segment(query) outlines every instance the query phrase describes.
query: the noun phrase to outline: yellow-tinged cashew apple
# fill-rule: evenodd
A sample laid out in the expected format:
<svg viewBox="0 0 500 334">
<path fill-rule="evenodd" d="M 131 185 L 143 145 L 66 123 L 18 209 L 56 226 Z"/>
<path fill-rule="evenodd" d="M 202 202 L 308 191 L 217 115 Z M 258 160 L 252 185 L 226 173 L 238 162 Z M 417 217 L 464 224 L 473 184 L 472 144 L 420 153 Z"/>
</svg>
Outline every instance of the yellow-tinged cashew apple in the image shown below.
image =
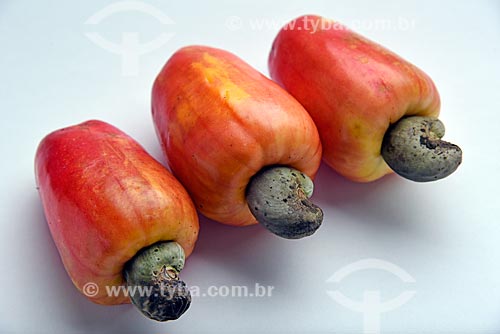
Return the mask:
<svg viewBox="0 0 500 334">
<path fill-rule="evenodd" d="M 133 302 L 147 317 L 161 321 L 178 318 L 188 307 L 191 297 L 184 283 L 178 279 L 178 273 L 183 267 L 185 257 L 191 254 L 198 235 L 198 219 L 195 207 L 182 185 L 159 163 L 155 160 L 134 140 L 113 126 L 100 121 L 88 121 L 81 124 L 61 129 L 50 134 L 41 141 L 36 154 L 35 163 L 36 180 L 50 231 L 66 270 L 75 286 L 93 302 L 110 305 Z M 116 294 L 110 293 L 110 288 L 124 287 L 128 285 L 148 285 L 153 289 L 149 295 L 127 295 L 123 289 Z M 155 296 L 159 290 L 170 293 Z"/>
<path fill-rule="evenodd" d="M 275 234 L 288 238 L 297 238 L 312 234 L 319 226 L 323 217 L 322 211 L 308 200 L 312 192 L 312 181 L 321 161 L 321 146 L 318 133 L 313 121 L 301 105 L 283 89 L 236 56 L 224 50 L 201 46 L 191 46 L 180 49 L 168 61 L 155 80 L 152 93 L 152 113 L 157 133 L 171 170 L 187 189 L 200 212 L 212 219 L 225 224 L 241 226 L 261 223 Z"/>
<path fill-rule="evenodd" d="M 270 76 L 295 97 L 311 115 L 317 126 L 322 140 L 324 161 L 339 173 L 352 180 L 364 182 L 375 180 L 391 172 L 391 168 L 402 176 L 415 181 L 431 181 L 445 177 L 453 172 L 461 162 L 461 151 L 459 147 L 441 140 L 444 133 L 444 126 L 437 118 L 440 108 L 440 100 L 438 92 L 430 77 L 421 70 L 385 48 L 357 34 L 337 22 L 317 16 L 302 16 L 288 23 L 279 33 L 274 41 L 269 58 Z"/>
</svg>

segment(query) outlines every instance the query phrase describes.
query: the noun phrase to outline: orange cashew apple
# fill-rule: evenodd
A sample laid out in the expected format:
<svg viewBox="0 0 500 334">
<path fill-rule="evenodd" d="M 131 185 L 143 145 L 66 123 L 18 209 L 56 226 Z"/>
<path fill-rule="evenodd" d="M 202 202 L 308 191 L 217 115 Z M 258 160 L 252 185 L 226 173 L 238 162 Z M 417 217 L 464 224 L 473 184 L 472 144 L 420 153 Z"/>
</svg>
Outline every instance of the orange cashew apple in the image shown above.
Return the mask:
<svg viewBox="0 0 500 334">
<path fill-rule="evenodd" d="M 159 321 L 177 319 L 189 306 L 191 297 L 183 281 L 179 280 L 178 275 L 184 264 L 184 258 L 192 253 L 198 234 L 198 219 L 195 207 L 184 188 L 162 165 L 155 160 L 134 140 L 113 126 L 100 121 L 87 122 L 55 131 L 44 138 L 37 149 L 35 162 L 36 180 L 50 231 L 66 270 L 77 289 L 94 302 L 107 305 L 133 302 L 146 316 Z M 152 289 L 148 295 L 126 295 L 123 290 L 118 294 L 110 294 L 109 289 L 127 285 L 145 285 Z"/>
<path fill-rule="evenodd" d="M 279 33 L 274 41 L 269 58 L 270 76 L 295 97 L 309 112 L 318 128 L 322 140 L 324 161 L 339 173 L 354 181 L 366 182 L 378 179 L 393 170 L 405 178 L 422 182 L 444 178 L 456 170 L 462 159 L 462 152 L 458 146 L 441 140 L 444 133 L 444 126 L 437 118 L 440 108 L 440 100 L 438 92 L 430 77 L 421 70 L 385 48 L 357 34 L 337 22 L 317 16 L 302 16 L 288 23 Z"/>
<path fill-rule="evenodd" d="M 155 80 L 152 93 L 152 113 L 157 133 L 171 170 L 187 189 L 200 212 L 212 219 L 225 224 L 241 226 L 260 223 L 277 235 L 287 238 L 300 238 L 311 234 L 320 226 L 323 216 L 322 211 L 308 199 L 312 192 L 312 180 L 318 169 L 321 158 L 321 145 L 318 133 L 313 121 L 301 105 L 283 89 L 236 56 L 224 50 L 201 46 L 191 46 L 180 49 L 168 61 Z"/>
</svg>

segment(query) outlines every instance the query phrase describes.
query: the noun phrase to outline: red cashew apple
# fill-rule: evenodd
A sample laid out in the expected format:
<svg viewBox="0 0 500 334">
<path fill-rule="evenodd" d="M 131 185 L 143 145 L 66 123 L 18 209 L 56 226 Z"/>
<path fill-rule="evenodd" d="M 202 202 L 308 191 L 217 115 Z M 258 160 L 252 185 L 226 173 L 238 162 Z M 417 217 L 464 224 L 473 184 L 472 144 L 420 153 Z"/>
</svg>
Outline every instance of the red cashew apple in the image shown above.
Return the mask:
<svg viewBox="0 0 500 334">
<path fill-rule="evenodd" d="M 459 146 L 440 140 L 444 133 L 444 126 L 437 118 L 440 108 L 440 99 L 437 89 L 428 75 L 396 54 L 350 30 L 337 22 L 317 16 L 302 16 L 288 23 L 279 33 L 274 41 L 269 58 L 270 76 L 295 97 L 309 112 L 318 128 L 322 142 L 324 161 L 338 172 L 351 180 L 365 182 L 378 179 L 392 170 L 406 178 L 416 181 L 431 181 L 445 177 L 454 172 L 463 159 Z"/>
<path fill-rule="evenodd" d="M 36 153 L 35 166 L 37 184 L 50 231 L 66 270 L 75 286 L 94 302 L 109 305 L 133 302 L 146 316 L 159 321 L 176 319 L 188 308 L 191 299 L 188 289 L 177 276 L 184 264 L 184 258 L 191 254 L 198 235 L 198 220 L 195 208 L 185 189 L 162 165 L 155 160 L 133 139 L 109 124 L 99 121 L 88 121 L 81 124 L 65 128 L 51 133 L 42 140 Z M 108 288 L 128 285 L 146 285 L 153 288 L 152 294 L 143 296 L 136 294 L 129 297 L 124 293 L 113 295 L 108 292 Z M 92 284 L 92 290 L 87 290 L 88 284 Z"/>
<path fill-rule="evenodd" d="M 171 170 L 187 189 L 200 212 L 212 219 L 225 224 L 241 226 L 260 223 L 277 235 L 287 238 L 300 238 L 311 234 L 320 226 L 323 216 L 322 211 L 309 200 L 313 185 L 311 179 L 315 176 L 321 160 L 321 146 L 317 130 L 310 116 L 296 100 L 280 87 L 234 55 L 224 50 L 201 46 L 192 46 L 180 49 L 168 61 L 155 80 L 152 93 L 152 112 L 156 130 Z"/>
</svg>

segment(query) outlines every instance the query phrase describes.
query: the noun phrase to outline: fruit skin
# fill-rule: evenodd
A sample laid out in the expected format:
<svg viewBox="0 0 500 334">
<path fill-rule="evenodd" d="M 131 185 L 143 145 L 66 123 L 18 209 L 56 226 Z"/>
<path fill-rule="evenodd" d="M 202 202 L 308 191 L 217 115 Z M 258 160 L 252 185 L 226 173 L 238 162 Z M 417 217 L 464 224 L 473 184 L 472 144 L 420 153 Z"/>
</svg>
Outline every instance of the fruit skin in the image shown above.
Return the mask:
<svg viewBox="0 0 500 334">
<path fill-rule="evenodd" d="M 257 223 L 246 202 L 245 191 L 251 177 L 264 167 L 272 165 L 288 165 L 301 171 L 313 179 L 321 161 L 321 145 L 316 127 L 308 114 L 296 100 L 279 86 L 231 53 L 218 49 L 201 46 L 191 46 L 180 49 L 168 61 L 155 80 L 152 93 L 152 112 L 156 130 L 171 170 L 187 189 L 200 212 L 211 219 L 230 225 L 249 225 Z"/>
<path fill-rule="evenodd" d="M 269 58 L 269 68 L 271 77 L 295 97 L 308 111 L 316 123 L 322 141 L 324 161 L 339 173 L 353 181 L 366 182 L 372 181 L 392 172 L 381 156 L 381 147 L 384 136 L 389 126 L 405 116 L 415 115 L 437 117 L 440 109 L 440 98 L 435 86 L 430 78 L 421 70 L 385 48 L 359 35 L 336 22 L 317 16 L 301 16 L 288 24 L 279 33 L 274 41 Z"/>
<path fill-rule="evenodd" d="M 50 231 L 64 265 L 75 286 L 81 291 L 86 283 L 92 282 L 98 285 L 100 293 L 88 299 L 100 304 L 113 304 L 130 303 L 129 298 L 122 295 L 115 297 L 106 295 L 106 286 L 117 286 L 125 284 L 122 272 L 125 263 L 143 248 L 162 240 L 174 240 L 182 246 L 187 256 L 192 252 L 198 233 L 198 217 L 194 206 L 184 188 L 162 165 L 155 160 L 134 140 L 116 128 L 106 123 L 93 120 L 53 132 L 44 138 L 38 148 L 35 160 L 36 179 Z"/>
</svg>

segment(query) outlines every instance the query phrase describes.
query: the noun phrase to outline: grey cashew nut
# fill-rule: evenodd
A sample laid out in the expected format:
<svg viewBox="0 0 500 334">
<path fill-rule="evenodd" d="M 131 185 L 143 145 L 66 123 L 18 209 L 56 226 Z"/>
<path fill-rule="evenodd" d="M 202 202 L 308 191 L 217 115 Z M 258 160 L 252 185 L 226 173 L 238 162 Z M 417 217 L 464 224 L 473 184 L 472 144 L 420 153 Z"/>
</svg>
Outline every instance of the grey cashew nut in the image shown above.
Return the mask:
<svg viewBox="0 0 500 334">
<path fill-rule="evenodd" d="M 142 250 L 127 263 L 124 269 L 124 277 L 127 283 L 131 288 L 129 294 L 133 304 L 146 316 L 151 319 L 159 321 L 163 321 L 174 320 L 178 318 L 189 308 L 191 301 L 191 294 L 185 283 L 179 279 L 179 272 L 183 269 L 185 257 L 183 248 L 177 243 L 173 241 L 166 241 L 157 243 Z"/>
<path fill-rule="evenodd" d="M 247 202 L 250 210 L 255 217 L 262 225 L 275 234 L 284 238 L 291 239 L 296 239 L 311 235 L 318 229 L 322 222 L 323 218 L 323 213 L 321 209 L 310 201 L 309 198 L 312 194 L 313 190 L 313 182 L 307 175 L 293 168 L 281 166 L 273 166 L 262 170 L 252 178 L 247 190 Z"/>
<path fill-rule="evenodd" d="M 462 151 L 457 145 L 441 140 L 445 132 L 444 124 L 438 119 L 429 117 L 412 116 L 403 118 L 389 128 L 384 138 L 381 150 L 381 154 L 386 162 L 396 173 L 408 179 L 419 182 L 425 182 L 438 180 L 446 177 L 453 173 L 461 163 L 462 159 Z"/>
</svg>

